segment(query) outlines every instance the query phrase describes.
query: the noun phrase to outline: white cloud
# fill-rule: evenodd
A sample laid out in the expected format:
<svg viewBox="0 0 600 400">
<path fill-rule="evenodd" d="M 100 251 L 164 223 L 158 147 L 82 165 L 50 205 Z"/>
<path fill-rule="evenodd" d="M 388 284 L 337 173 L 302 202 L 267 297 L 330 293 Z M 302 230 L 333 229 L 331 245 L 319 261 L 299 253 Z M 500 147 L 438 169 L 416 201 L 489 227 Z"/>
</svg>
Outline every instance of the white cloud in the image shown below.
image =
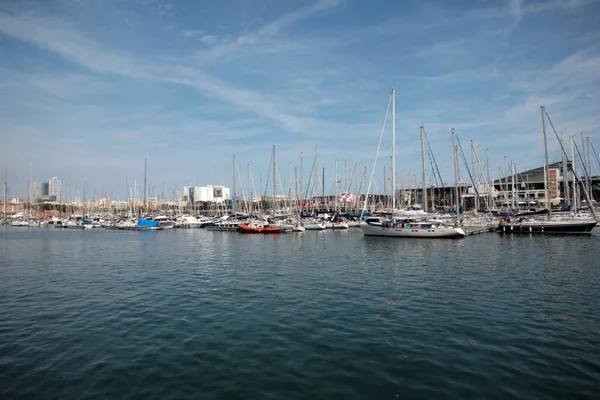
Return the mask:
<svg viewBox="0 0 600 400">
<path fill-rule="evenodd" d="M 186 37 L 200 37 L 204 35 L 205 35 L 206 32 L 204 30 L 194 29 L 190 29 L 192 30 L 187 30 L 183 31 L 183 35 Z"/>
<path fill-rule="evenodd" d="M 319 0 L 315 3 L 296 11 L 290 12 L 275 20 L 258 28 L 255 33 L 245 33 L 246 29 L 243 34 L 235 38 L 235 40 L 223 42 L 219 46 L 214 46 L 207 50 L 202 51 L 196 54 L 194 58 L 199 61 L 208 61 L 218 59 L 235 52 L 241 47 L 250 46 L 254 45 L 262 39 L 274 36 L 282 30 L 291 26 L 297 22 L 307 18 L 317 13 L 340 4 L 343 0 Z"/>
<path fill-rule="evenodd" d="M 200 41 L 208 45 L 214 44 L 217 41 L 218 37 L 219 36 L 214 35 L 210 35 L 206 34 L 208 35 L 204 35 L 199 38 Z"/>
</svg>

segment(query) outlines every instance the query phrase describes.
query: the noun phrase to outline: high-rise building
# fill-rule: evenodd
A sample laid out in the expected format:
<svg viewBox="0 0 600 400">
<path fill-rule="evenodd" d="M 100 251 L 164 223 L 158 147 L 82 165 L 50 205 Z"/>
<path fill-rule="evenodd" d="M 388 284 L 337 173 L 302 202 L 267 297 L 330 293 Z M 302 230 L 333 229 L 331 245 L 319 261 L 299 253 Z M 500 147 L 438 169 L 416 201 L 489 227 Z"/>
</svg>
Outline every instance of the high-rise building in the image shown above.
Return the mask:
<svg viewBox="0 0 600 400">
<path fill-rule="evenodd" d="M 61 196 L 61 180 L 57 177 L 52 177 L 48 183 L 49 187 L 48 195 L 56 197 L 55 198 L 55 200 L 60 200 Z"/>
<path fill-rule="evenodd" d="M 31 202 L 36 203 L 40 202 L 46 198 L 44 197 L 48 197 L 49 189 L 49 183 L 47 182 L 32 182 Z"/>
</svg>

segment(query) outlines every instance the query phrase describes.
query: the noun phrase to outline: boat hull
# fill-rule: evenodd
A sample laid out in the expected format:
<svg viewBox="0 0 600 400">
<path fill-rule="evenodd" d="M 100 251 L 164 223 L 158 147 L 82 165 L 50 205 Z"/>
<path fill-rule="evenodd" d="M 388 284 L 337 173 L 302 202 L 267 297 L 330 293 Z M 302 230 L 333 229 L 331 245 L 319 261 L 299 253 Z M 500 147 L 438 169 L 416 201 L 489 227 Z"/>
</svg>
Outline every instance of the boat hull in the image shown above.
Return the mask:
<svg viewBox="0 0 600 400">
<path fill-rule="evenodd" d="M 247 225 L 243 224 L 239 224 L 238 227 L 238 231 L 242 233 L 281 233 L 282 231 L 280 227 L 254 227 Z"/>
<path fill-rule="evenodd" d="M 535 233 L 546 234 L 589 234 L 598 223 L 594 221 L 586 221 L 584 222 L 566 222 L 562 223 L 558 222 L 539 222 L 533 223 L 529 222 L 519 223 L 507 223 L 499 225 L 496 229 L 496 232 L 503 234 L 515 234 L 520 233 L 531 234 Z"/>
<path fill-rule="evenodd" d="M 436 227 L 432 226 L 427 228 L 419 227 L 403 227 L 395 226 L 373 225 L 367 223 L 363 223 L 359 226 L 365 236 L 403 237 L 404 238 L 455 238 L 464 237 L 466 234 L 462 228 L 452 227 Z"/>
<path fill-rule="evenodd" d="M 305 230 L 325 230 L 326 228 L 325 224 L 315 223 L 306 223 L 304 224 Z"/>
</svg>

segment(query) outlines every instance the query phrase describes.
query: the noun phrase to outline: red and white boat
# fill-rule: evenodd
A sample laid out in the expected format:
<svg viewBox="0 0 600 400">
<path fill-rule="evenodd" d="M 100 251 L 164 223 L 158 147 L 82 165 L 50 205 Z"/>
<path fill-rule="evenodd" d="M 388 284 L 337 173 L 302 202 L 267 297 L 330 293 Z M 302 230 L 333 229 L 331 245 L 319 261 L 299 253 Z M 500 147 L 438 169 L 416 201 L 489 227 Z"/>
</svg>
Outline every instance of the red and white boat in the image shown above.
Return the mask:
<svg viewBox="0 0 600 400">
<path fill-rule="evenodd" d="M 238 224 L 238 231 L 242 233 L 278 233 L 282 232 L 281 228 L 276 226 L 277 227 L 272 227 L 268 225 L 255 223 L 248 224 Z"/>
</svg>

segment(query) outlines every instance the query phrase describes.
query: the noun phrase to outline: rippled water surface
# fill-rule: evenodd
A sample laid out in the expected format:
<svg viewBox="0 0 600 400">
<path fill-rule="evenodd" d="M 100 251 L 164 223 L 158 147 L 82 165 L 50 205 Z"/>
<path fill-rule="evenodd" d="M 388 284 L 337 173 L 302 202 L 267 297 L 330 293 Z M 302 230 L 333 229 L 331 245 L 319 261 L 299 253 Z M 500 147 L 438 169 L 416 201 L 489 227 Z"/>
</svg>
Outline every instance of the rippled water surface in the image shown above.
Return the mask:
<svg viewBox="0 0 600 400">
<path fill-rule="evenodd" d="M 600 389 L 600 236 L 506 236 L 488 234 L 457 240 L 414 240 L 364 237 L 359 229 L 264 236 L 200 230 L 176 230 L 156 232 L 38 229 L 0 227 L 0 398 L 55 399 L 86 398 L 151 399 L 257 399 L 330 398 L 334 399 L 457 398 L 594 398 Z"/>
</svg>

